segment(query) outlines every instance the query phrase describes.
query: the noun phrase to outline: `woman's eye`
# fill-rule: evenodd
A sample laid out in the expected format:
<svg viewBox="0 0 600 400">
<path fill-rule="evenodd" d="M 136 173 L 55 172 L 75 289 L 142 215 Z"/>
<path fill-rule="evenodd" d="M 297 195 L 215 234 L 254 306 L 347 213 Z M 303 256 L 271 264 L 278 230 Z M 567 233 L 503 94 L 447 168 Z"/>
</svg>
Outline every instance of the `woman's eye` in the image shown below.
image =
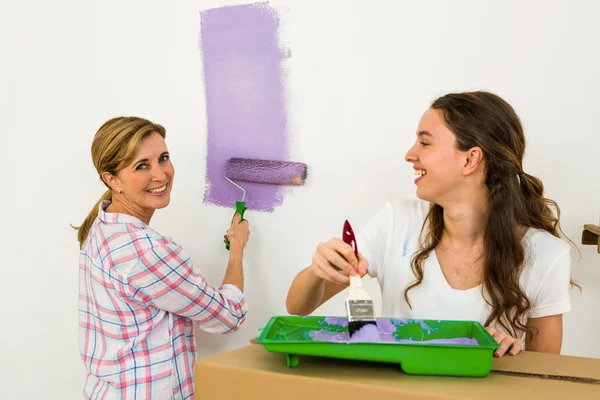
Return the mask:
<svg viewBox="0 0 600 400">
<path fill-rule="evenodd" d="M 430 145 L 429 144 L 429 143 L 421 141 L 420 144 L 424 146 Z"/>
<path fill-rule="evenodd" d="M 169 158 L 169 155 L 165 155 L 163 156 L 158 160 L 161 162 L 163 162 L 169 160 L 170 156 Z"/>
<path fill-rule="evenodd" d="M 136 168 L 136 170 L 142 170 L 147 168 L 147 165 L 145 164 L 139 164 Z"/>
</svg>

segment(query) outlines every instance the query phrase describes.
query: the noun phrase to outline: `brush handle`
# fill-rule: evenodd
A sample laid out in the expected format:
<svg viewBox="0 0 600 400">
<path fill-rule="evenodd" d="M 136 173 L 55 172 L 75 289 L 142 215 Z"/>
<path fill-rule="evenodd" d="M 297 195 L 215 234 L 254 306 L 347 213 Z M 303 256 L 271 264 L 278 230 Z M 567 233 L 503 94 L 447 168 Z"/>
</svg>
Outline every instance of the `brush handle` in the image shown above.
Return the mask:
<svg viewBox="0 0 600 400">
<path fill-rule="evenodd" d="M 350 280 L 350 286 L 353 288 L 363 288 L 362 281 L 361 277 L 359 275 L 349 276 Z"/>
<path fill-rule="evenodd" d="M 241 218 L 240 222 L 244 220 L 244 213 L 247 209 L 245 206 L 245 202 L 240 201 L 236 201 L 236 210 L 234 214 L 234 216 L 238 213 L 240 214 Z M 230 248 L 230 242 L 227 238 L 226 240 L 226 244 L 225 246 L 228 251 Z M 232 218 L 232 223 L 233 221 L 233 216 Z"/>
<path fill-rule="evenodd" d="M 372 299 L 366 290 L 362 283 L 362 279 L 359 275 L 350 276 L 350 281 L 349 290 L 346 297 L 346 301 L 351 300 L 363 300 L 372 301 Z"/>
</svg>

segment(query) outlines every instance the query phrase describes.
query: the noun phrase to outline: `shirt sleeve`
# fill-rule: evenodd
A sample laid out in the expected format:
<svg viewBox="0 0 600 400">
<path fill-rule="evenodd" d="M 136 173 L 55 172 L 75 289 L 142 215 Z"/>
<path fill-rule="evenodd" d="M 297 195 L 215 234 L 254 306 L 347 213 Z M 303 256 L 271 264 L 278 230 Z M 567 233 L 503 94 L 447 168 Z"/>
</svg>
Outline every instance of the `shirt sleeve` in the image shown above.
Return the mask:
<svg viewBox="0 0 600 400">
<path fill-rule="evenodd" d="M 389 236 L 393 218 L 391 206 L 388 202 L 364 227 L 357 236 L 357 243 L 359 251 L 368 262 L 368 272 L 369 276 L 382 280 L 383 266 L 386 245 Z"/>
<path fill-rule="evenodd" d="M 538 293 L 533 303 L 529 316 L 532 318 L 537 318 L 565 313 L 571 310 L 571 306 L 569 293 L 570 285 L 571 261 L 570 252 L 570 248 L 568 248 L 560 254 L 549 268 L 542 280 Z"/>
<path fill-rule="evenodd" d="M 234 285 L 227 284 L 216 287 L 205 280 L 201 273 L 194 272 L 191 259 L 180 246 L 173 243 L 155 244 L 139 256 L 139 260 L 129 273 L 127 277 L 127 283 L 131 292 L 131 298 L 137 301 L 190 319 L 196 322 L 199 328 L 205 331 L 215 333 L 224 333 L 236 331 L 245 320 L 247 311 L 246 298 L 239 288 Z"/>
</svg>

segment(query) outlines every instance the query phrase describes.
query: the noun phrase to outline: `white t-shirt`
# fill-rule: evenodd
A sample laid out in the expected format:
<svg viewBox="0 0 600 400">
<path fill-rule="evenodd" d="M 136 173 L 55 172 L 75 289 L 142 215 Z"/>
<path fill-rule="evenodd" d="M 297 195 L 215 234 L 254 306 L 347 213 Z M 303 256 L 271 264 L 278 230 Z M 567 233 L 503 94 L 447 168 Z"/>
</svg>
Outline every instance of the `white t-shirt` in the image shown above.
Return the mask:
<svg viewBox="0 0 600 400">
<path fill-rule="evenodd" d="M 404 297 L 405 288 L 416 280 L 411 268 L 411 258 L 418 249 L 418 242 L 421 229 L 429 208 L 429 202 L 403 200 L 388 203 L 374 216 L 357 236 L 358 249 L 369 262 L 368 274 L 378 279 L 382 294 L 382 317 L 445 320 L 474 320 L 484 324 L 490 313 L 490 308 L 483 298 L 482 285 L 466 290 L 453 289 L 447 282 L 433 250 L 423 264 L 424 279 L 420 285 L 409 290 L 408 295 L 412 309 L 407 304 Z M 522 239 L 525 249 L 525 263 L 520 280 L 521 285 L 532 306 L 529 316 L 533 318 L 565 313 L 571 309 L 569 293 L 571 259 L 569 244 L 542 230 L 530 228 Z"/>
</svg>

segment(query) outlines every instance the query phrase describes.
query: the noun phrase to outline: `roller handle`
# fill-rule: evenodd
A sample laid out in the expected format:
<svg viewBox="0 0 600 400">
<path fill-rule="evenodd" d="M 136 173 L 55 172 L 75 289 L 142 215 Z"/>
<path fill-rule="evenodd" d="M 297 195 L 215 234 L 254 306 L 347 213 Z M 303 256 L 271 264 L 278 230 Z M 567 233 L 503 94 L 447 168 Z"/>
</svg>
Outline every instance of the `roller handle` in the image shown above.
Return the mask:
<svg viewBox="0 0 600 400">
<path fill-rule="evenodd" d="M 236 201 L 236 210 L 234 214 L 234 216 L 238 213 L 240 214 L 241 218 L 240 222 L 244 220 L 244 213 L 247 209 L 245 206 L 245 202 L 240 201 Z M 230 248 L 230 242 L 227 238 L 226 240 L 226 244 L 225 246 L 228 251 Z M 232 223 L 233 221 L 233 216 L 232 218 Z"/>
</svg>

